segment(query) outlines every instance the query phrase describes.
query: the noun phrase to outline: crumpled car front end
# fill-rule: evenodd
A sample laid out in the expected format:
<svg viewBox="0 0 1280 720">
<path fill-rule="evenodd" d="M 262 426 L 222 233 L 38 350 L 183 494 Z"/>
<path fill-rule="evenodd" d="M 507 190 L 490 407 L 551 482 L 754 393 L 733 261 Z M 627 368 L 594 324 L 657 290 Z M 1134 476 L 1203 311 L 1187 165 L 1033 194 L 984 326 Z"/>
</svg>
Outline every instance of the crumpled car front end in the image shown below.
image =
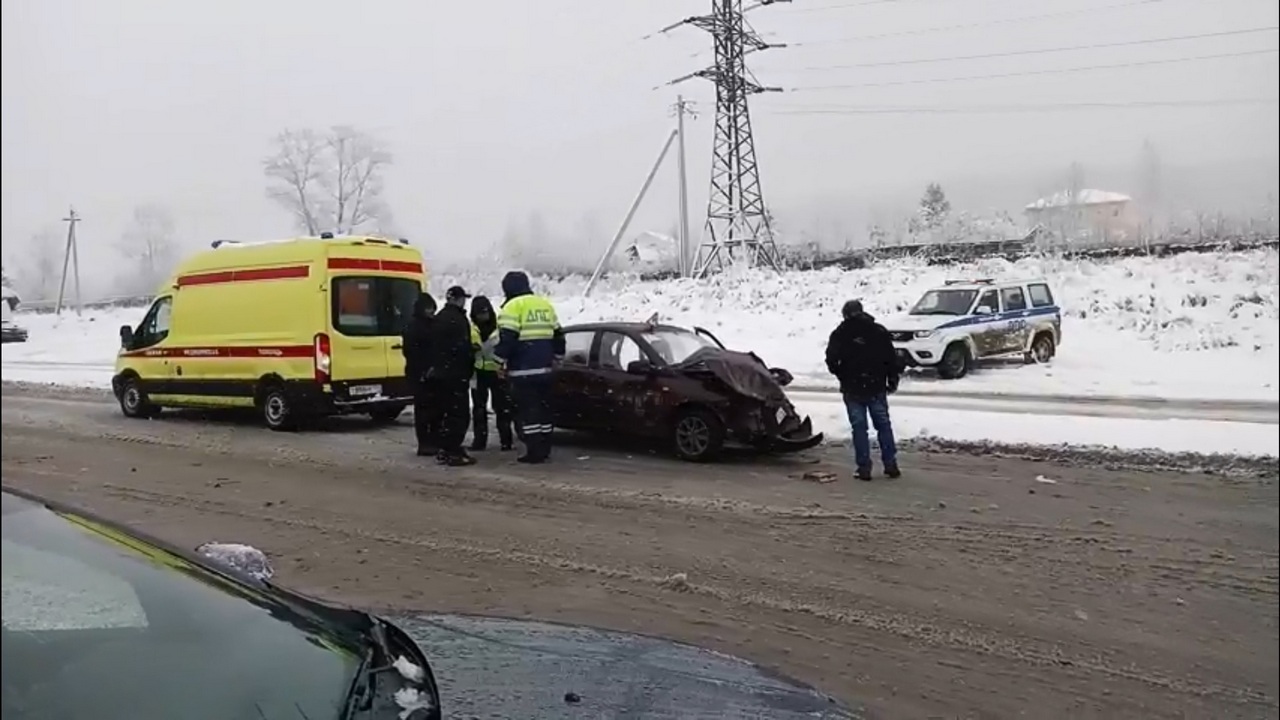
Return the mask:
<svg viewBox="0 0 1280 720">
<path fill-rule="evenodd" d="M 731 437 L 737 442 L 769 452 L 795 452 L 815 447 L 824 440 L 823 433 L 814 433 L 811 419 L 800 415 L 784 391 L 783 385 L 791 381 L 791 374 L 782 368 L 769 368 L 757 355 L 719 349 L 707 349 L 694 355 L 685 364 L 685 371 L 719 387 L 720 391 L 730 397 L 724 419 Z"/>
</svg>

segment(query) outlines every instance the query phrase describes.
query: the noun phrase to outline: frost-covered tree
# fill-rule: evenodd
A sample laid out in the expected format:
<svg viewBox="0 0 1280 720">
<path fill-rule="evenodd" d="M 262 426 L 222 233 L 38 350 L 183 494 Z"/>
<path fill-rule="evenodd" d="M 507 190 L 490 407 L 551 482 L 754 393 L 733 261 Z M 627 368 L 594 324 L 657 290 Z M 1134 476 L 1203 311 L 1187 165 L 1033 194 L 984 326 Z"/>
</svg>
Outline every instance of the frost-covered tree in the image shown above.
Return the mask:
<svg viewBox="0 0 1280 720">
<path fill-rule="evenodd" d="M 46 228 L 32 235 L 25 247 L 20 248 L 17 255 L 10 258 L 17 261 L 12 287 L 27 300 L 48 300 L 56 291 L 60 275 L 65 244 L 65 238 L 53 229 Z"/>
<path fill-rule="evenodd" d="M 915 229 L 932 229 L 940 227 L 946 220 L 951 210 L 951 205 L 939 183 L 930 183 L 921 199 L 915 220 L 916 224 Z"/>
<path fill-rule="evenodd" d="M 122 255 L 131 261 L 131 265 L 123 277 L 121 290 L 128 294 L 143 294 L 152 292 L 170 271 L 176 259 L 176 222 L 168 208 L 158 204 L 146 204 L 135 207 L 131 221 L 122 236 L 118 246 Z"/>
<path fill-rule="evenodd" d="M 298 229 L 310 235 L 328 231 L 344 234 L 384 227 L 389 221 L 389 212 L 382 200 L 385 170 L 391 164 L 392 156 L 376 138 L 352 126 L 335 126 L 324 132 L 307 129 L 282 131 L 274 140 L 274 151 L 264 161 L 264 172 L 268 182 L 267 195 L 291 213 Z"/>
</svg>

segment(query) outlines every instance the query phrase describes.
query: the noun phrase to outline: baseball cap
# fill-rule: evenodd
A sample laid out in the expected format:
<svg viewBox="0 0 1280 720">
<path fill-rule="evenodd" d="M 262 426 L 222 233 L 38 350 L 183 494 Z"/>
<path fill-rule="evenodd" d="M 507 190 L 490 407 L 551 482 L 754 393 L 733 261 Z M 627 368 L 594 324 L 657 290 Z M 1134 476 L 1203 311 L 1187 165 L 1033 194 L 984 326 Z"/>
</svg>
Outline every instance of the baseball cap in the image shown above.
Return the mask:
<svg viewBox="0 0 1280 720">
<path fill-rule="evenodd" d="M 466 299 L 472 297 L 463 287 L 455 285 L 449 288 L 446 293 L 446 299 L 449 300 Z"/>
</svg>

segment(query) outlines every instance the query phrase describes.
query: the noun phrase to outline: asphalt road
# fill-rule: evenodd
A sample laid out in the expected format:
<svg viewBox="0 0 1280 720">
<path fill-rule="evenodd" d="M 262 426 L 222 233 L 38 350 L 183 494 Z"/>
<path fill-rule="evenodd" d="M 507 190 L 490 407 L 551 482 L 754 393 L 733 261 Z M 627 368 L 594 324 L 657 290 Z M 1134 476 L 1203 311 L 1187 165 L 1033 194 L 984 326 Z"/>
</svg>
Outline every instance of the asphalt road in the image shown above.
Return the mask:
<svg viewBox="0 0 1280 720">
<path fill-rule="evenodd" d="M 816 686 L 880 718 L 1280 718 L 1276 481 L 1110 470 L 987 457 L 907 454 L 900 481 L 849 481 L 843 452 L 832 448 L 781 461 L 734 458 L 719 466 L 695 466 L 570 438 L 550 466 L 528 469 L 493 451 L 471 469 L 443 469 L 412 456 L 408 426 L 376 429 L 356 418 L 315 433 L 284 436 L 245 423 L 173 413 L 153 421 L 127 421 L 98 393 L 5 388 L 1 417 L 3 482 L 85 507 L 186 546 L 210 540 L 248 542 L 269 552 L 284 583 L 336 600 L 400 612 L 460 612 L 562 621 L 663 636 L 754 660 Z M 807 480 L 824 471 L 838 474 L 835 483 Z"/>
</svg>

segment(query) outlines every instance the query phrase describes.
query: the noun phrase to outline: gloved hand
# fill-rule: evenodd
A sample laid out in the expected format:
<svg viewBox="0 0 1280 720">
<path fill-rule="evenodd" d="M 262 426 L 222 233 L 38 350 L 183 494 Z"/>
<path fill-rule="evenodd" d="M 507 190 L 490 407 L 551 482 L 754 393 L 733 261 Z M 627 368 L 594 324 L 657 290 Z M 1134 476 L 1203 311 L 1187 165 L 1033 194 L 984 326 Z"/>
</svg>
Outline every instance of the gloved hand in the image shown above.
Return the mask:
<svg viewBox="0 0 1280 720">
<path fill-rule="evenodd" d="M 886 391 L 890 394 L 896 393 L 899 387 L 900 377 L 896 375 L 888 377 Z"/>
</svg>

